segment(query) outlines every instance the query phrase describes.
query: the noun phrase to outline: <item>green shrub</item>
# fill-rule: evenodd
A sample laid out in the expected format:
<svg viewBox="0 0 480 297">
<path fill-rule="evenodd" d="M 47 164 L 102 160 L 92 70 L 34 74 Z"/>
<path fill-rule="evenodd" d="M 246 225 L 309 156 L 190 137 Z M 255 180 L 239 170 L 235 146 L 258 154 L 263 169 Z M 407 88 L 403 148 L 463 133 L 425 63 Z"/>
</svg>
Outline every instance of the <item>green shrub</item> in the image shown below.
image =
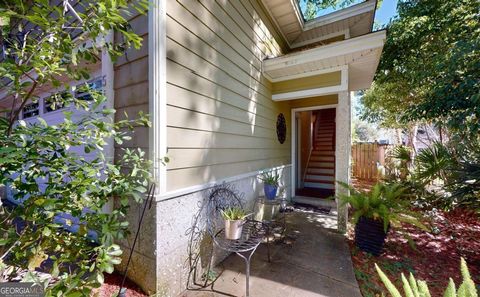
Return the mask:
<svg viewBox="0 0 480 297">
<path fill-rule="evenodd" d="M 389 225 L 396 227 L 400 226 L 402 222 L 411 224 L 423 229 L 427 228 L 420 222 L 418 214 L 410 210 L 410 205 L 408 200 L 404 199 L 405 189 L 398 183 L 387 184 L 381 183 L 377 183 L 370 192 L 359 191 L 344 183 L 339 182 L 339 184 L 349 189 L 350 194 L 340 194 L 339 198 L 342 206 L 349 204 L 353 207 L 353 220 L 356 225 L 360 217 L 364 217 L 382 221 L 386 232 Z"/>
<path fill-rule="evenodd" d="M 460 268 L 463 280 L 463 281 L 457 291 L 455 284 L 451 278 L 443 296 L 446 297 L 479 297 L 474 283 L 469 272 L 466 262 L 462 257 Z M 403 287 L 405 297 L 431 297 L 430 291 L 426 282 L 421 280 L 416 280 L 411 272 L 410 274 L 408 280 L 402 272 L 401 276 Z M 402 297 L 401 293 L 379 267 L 375 263 L 375 267 L 383 283 L 392 297 Z"/>
<path fill-rule="evenodd" d="M 142 38 L 133 32 L 128 20 L 133 10 L 144 15 L 149 6 L 146 1 L 107 0 L 79 1 L 72 5 L 67 1 L 34 1 L 8 0 L 0 4 L 0 44 L 2 56 L 0 63 L 1 90 L 10 103 L 0 109 L 0 185 L 9 187 L 20 204 L 13 208 L 0 207 L 0 278 L 11 280 L 15 276 L 25 281 L 41 282 L 45 287 L 45 296 L 89 296 L 93 288 L 103 284 L 104 273 L 112 273 L 115 265 L 120 264 L 122 251 L 117 243 L 128 235 L 127 212 L 132 201 L 142 202 L 151 176 L 151 163 L 142 150 L 125 149 L 108 160 L 104 149 L 108 143 L 121 144 L 132 139 L 134 128 L 148 125 L 148 116 L 140 115 L 137 121 L 114 116 L 115 110 L 106 107 L 105 93 L 92 91 L 88 84 L 92 67 L 98 62 L 103 53 L 114 61 L 125 54 L 126 49 L 141 48 Z M 69 95 L 54 96 L 51 107 L 72 107 L 64 112 L 64 120 L 52 126 L 39 117 L 31 121 L 18 120 L 24 107 L 42 100 L 39 94 L 57 89 Z M 67 232 L 63 224 L 55 219 L 61 214 L 68 214 L 78 219 L 77 232 Z M 91 94 L 91 100 L 74 99 L 72 86 L 86 85 L 77 89 Z M 113 200 L 117 202 L 114 209 L 107 214 L 104 210 Z M 35 272 L 40 270 L 49 276 L 41 280 Z M 94 151 L 98 152 L 93 159 L 83 156 Z M 65 224 L 71 226 L 75 224 L 73 219 L 65 219 Z M 29 272 L 16 275 L 16 269 Z M 75 109 L 85 116 L 73 115 Z M 115 31 L 115 41 L 108 38 Z M 85 152 L 75 152 L 80 146 Z"/>
<path fill-rule="evenodd" d="M 449 171 L 453 169 L 457 164 L 457 163 L 451 151 L 443 144 L 439 142 L 435 142 L 430 146 L 421 150 L 417 155 L 415 159 L 415 174 L 414 178 L 423 184 L 428 184 L 436 179 L 440 179 L 447 183 L 449 179 Z"/>
<path fill-rule="evenodd" d="M 434 180 L 439 179 L 443 181 L 442 190 L 437 193 L 423 193 L 419 199 L 444 209 L 452 209 L 458 207 L 465 207 L 476 210 L 480 210 L 480 202 L 478 198 L 480 194 L 480 144 L 479 137 L 475 137 L 463 138 L 459 140 L 457 135 L 454 140 L 449 141 L 446 145 L 436 141 L 429 147 L 419 152 L 415 160 L 415 170 L 409 182 L 415 183 L 421 186 L 425 187 L 431 184 Z"/>
<path fill-rule="evenodd" d="M 411 173 L 413 157 L 413 153 L 411 148 L 406 146 L 400 145 L 401 146 L 396 146 L 391 150 L 387 152 L 386 165 L 387 179 L 391 180 L 400 181 L 405 181 L 410 177 Z"/>
</svg>

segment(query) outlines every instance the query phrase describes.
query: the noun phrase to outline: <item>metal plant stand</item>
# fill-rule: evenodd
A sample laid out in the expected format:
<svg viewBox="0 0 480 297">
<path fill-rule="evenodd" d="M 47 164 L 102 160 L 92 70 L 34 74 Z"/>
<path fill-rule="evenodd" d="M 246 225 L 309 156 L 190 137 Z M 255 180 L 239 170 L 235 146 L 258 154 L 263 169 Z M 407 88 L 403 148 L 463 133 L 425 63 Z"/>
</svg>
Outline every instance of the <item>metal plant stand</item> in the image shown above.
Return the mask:
<svg viewBox="0 0 480 297">
<path fill-rule="evenodd" d="M 225 238 L 225 234 L 223 229 L 216 234 L 213 239 L 216 246 L 223 250 L 230 252 L 234 252 L 244 260 L 246 265 L 246 297 L 249 297 L 249 288 L 250 266 L 251 259 L 258 246 L 259 246 L 265 236 L 266 232 L 265 228 L 261 222 L 251 221 L 247 221 L 243 227 L 241 238 L 237 240 L 230 240 Z"/>
<path fill-rule="evenodd" d="M 267 241 L 267 250 L 268 262 L 271 262 L 270 247 L 270 238 L 271 236 L 275 237 L 275 229 L 281 229 L 281 236 L 279 237 L 284 237 L 286 230 L 286 219 L 285 210 L 282 211 L 282 200 L 268 200 L 263 197 L 259 197 L 255 202 L 254 213 L 254 217 L 256 221 L 262 222 L 266 232 L 265 236 Z"/>
<path fill-rule="evenodd" d="M 238 207 L 243 209 L 243 194 L 239 193 L 232 185 L 224 184 L 214 187 L 210 192 L 208 199 L 206 213 L 207 225 L 207 229 L 213 241 L 213 245 L 224 251 L 230 252 L 234 252 L 244 260 L 246 265 L 246 296 L 249 297 L 250 262 L 253 255 L 257 248 L 263 240 L 266 234 L 264 223 L 253 220 L 247 220 L 243 226 L 241 238 L 237 240 L 229 240 L 225 238 L 224 224 L 224 220 L 221 215 L 221 211 L 231 207 Z"/>
</svg>

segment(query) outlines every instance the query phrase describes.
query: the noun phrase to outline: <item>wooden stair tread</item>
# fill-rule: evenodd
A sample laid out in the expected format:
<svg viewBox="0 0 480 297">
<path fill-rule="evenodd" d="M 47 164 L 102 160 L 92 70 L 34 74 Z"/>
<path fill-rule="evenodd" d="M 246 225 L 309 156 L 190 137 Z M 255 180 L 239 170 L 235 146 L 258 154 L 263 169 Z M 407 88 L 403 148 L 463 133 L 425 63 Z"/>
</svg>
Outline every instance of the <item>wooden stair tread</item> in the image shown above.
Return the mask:
<svg viewBox="0 0 480 297">
<path fill-rule="evenodd" d="M 305 182 L 315 183 L 328 184 L 335 184 L 335 181 L 324 180 L 310 179 L 305 179 L 304 183 Z"/>
</svg>

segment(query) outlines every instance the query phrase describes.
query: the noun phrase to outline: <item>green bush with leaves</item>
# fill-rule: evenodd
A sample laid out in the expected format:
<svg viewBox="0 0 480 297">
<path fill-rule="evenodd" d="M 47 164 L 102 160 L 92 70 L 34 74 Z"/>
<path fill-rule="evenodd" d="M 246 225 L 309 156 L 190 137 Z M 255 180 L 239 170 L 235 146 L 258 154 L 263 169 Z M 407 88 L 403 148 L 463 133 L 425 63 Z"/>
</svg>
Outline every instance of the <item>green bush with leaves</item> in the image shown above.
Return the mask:
<svg viewBox="0 0 480 297">
<path fill-rule="evenodd" d="M 427 202 L 428 204 L 446 209 L 451 209 L 457 207 L 465 207 L 479 211 L 480 209 L 480 175 L 480 145 L 479 136 L 473 137 L 463 137 L 456 135 L 451 140 L 446 143 L 434 142 L 431 146 L 420 151 L 415 158 L 414 165 L 410 178 L 404 184 L 416 185 L 416 199 Z M 436 186 L 440 185 L 442 191 L 426 191 L 426 189 L 437 180 L 442 182 Z"/>
<path fill-rule="evenodd" d="M 143 151 L 126 149 L 115 157 L 116 163 L 106 159 L 103 150 L 110 139 L 119 144 L 130 139 L 134 127 L 149 125 L 148 119 L 144 114 L 133 120 L 126 119 L 114 122 L 114 110 L 105 108 L 105 95 L 85 88 L 93 96 L 91 101 L 76 99 L 71 94 L 55 97 L 55 106 L 71 107 L 60 124 L 49 125 L 40 117 L 30 123 L 17 120 L 25 105 L 40 101 L 38 95 L 45 89 L 68 89 L 70 84 L 78 85 L 81 80 L 88 80 L 91 66 L 99 61 L 102 53 L 108 54 L 113 61 L 131 47 L 140 48 L 142 38 L 132 32 L 126 17 L 134 10 L 144 14 L 148 7 L 147 2 L 119 0 L 78 1 L 73 7 L 69 1 L 60 1 L 57 7 L 48 1 L 38 0 L 29 1 L 13 0 L 0 3 L 0 88 L 12 108 L 0 111 L 0 184 L 12 188 L 14 198 L 22 202 L 17 206 L 8 208 L 0 205 L 0 270 L 8 279 L 20 273 L 24 280 L 41 282 L 46 288 L 46 296 L 88 296 L 93 288 L 102 285 L 104 273 L 111 273 L 115 265 L 120 263 L 121 248 L 115 243 L 128 235 L 126 216 L 131 198 L 140 203 L 150 179 L 150 164 Z M 83 147 L 86 153 L 97 151 L 96 157 L 91 161 L 71 149 Z M 113 211 L 106 213 L 102 209 L 113 200 L 119 201 Z M 77 226 L 77 232 L 66 232 L 60 215 L 67 226 Z M 87 115 L 80 119 L 73 117 L 73 109 Z M 106 37 L 113 32 L 117 34 L 115 44 Z M 44 272 L 49 276 L 41 280 L 36 270 Z"/>
<path fill-rule="evenodd" d="M 440 179 L 448 183 L 448 171 L 452 169 L 456 165 L 456 161 L 453 155 L 445 145 L 439 142 L 435 142 L 426 148 L 421 150 L 417 155 L 415 159 L 415 178 L 424 184 L 430 183 L 436 179 Z"/>
<path fill-rule="evenodd" d="M 369 218 L 383 222 L 385 231 L 387 231 L 389 224 L 394 227 L 398 227 L 403 223 L 411 224 L 423 229 L 427 228 L 420 222 L 418 214 L 410 210 L 410 202 L 404 198 L 404 194 L 405 190 L 401 184 L 394 183 L 390 184 L 378 183 L 368 192 L 362 191 L 358 191 L 347 184 L 339 182 L 340 185 L 349 189 L 350 194 L 340 194 L 339 198 L 342 206 L 349 204 L 353 209 L 353 221 L 356 225 L 360 217 Z"/>
<path fill-rule="evenodd" d="M 412 150 L 410 147 L 399 145 L 388 151 L 386 157 L 386 165 L 387 177 L 389 180 L 404 181 L 408 180 L 410 178 L 413 159 L 413 155 Z"/>
<path fill-rule="evenodd" d="M 465 260 L 461 258 L 460 270 L 462 275 L 463 281 L 457 291 L 454 281 L 450 278 L 448 286 L 445 291 L 443 297 L 478 297 L 476 286 L 471 277 Z M 427 282 L 415 279 L 412 273 L 410 273 L 408 280 L 402 272 L 401 279 L 403 284 L 404 296 L 407 297 L 431 297 Z M 383 283 L 392 297 L 403 297 L 400 292 L 380 268 L 375 263 L 375 267 Z"/>
</svg>

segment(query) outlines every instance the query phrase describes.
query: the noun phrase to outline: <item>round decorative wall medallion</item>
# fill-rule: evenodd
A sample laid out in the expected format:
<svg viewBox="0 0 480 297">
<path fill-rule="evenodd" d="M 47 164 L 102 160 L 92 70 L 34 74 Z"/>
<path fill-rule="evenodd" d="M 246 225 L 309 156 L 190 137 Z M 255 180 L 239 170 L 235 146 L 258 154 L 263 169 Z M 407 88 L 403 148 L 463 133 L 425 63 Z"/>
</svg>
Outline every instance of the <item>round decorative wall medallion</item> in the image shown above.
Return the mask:
<svg viewBox="0 0 480 297">
<path fill-rule="evenodd" d="M 277 118 L 276 129 L 278 141 L 282 144 L 285 142 L 286 138 L 286 129 L 287 129 L 286 125 L 286 121 L 284 116 L 283 113 L 280 113 Z"/>
</svg>

